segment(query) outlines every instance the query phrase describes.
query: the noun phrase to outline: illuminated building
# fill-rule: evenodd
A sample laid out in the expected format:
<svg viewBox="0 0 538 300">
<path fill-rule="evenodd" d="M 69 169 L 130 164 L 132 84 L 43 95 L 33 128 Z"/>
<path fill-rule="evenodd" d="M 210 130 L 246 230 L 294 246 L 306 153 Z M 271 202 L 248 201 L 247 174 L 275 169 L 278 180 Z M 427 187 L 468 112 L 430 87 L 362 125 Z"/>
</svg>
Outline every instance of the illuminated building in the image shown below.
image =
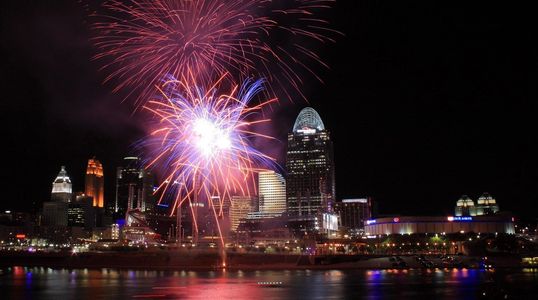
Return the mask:
<svg viewBox="0 0 538 300">
<path fill-rule="evenodd" d="M 83 194 L 81 194 L 76 196 L 75 200 L 68 204 L 68 208 L 67 212 L 68 216 L 68 226 L 75 227 L 79 227 L 92 228 L 96 226 L 96 217 L 95 210 L 93 206 L 94 201 L 93 197 Z"/>
<path fill-rule="evenodd" d="M 266 214 L 279 214 L 286 211 L 286 184 L 285 180 L 282 175 L 277 173 L 273 171 L 263 171 L 259 173 L 258 181 L 259 185 L 259 212 Z"/>
<path fill-rule="evenodd" d="M 68 226 L 68 203 L 71 202 L 72 194 L 72 183 L 66 171 L 65 166 L 61 166 L 61 169 L 55 180 L 53 181 L 51 195 L 51 201 L 47 201 L 43 203 L 43 209 L 42 213 L 43 217 L 43 225 L 50 226 Z"/>
<path fill-rule="evenodd" d="M 499 211 L 499 207 L 495 200 L 491 195 L 487 193 L 483 193 L 478 199 L 477 202 L 476 211 L 477 215 L 486 215 L 495 214 Z"/>
<path fill-rule="evenodd" d="M 372 219 L 365 222 L 365 234 L 370 235 L 410 234 L 437 234 L 464 233 L 499 233 L 514 234 L 515 230 L 512 215 L 502 215 L 488 216 L 426 216 L 422 217 L 404 216 L 385 218 Z"/>
<path fill-rule="evenodd" d="M 104 184 L 103 167 L 99 160 L 98 161 L 95 157 L 88 160 L 88 162 L 85 179 L 85 195 L 93 197 L 93 206 L 102 208 L 104 205 Z"/>
<path fill-rule="evenodd" d="M 72 193 L 72 184 L 70 179 L 66 171 L 65 166 L 61 166 L 61 170 L 52 184 L 51 201 L 56 202 L 62 202 L 67 203 L 71 201 Z"/>
<path fill-rule="evenodd" d="M 118 224 L 112 224 L 111 227 L 111 239 L 115 239 L 116 240 L 120 238 L 120 228 Z"/>
<path fill-rule="evenodd" d="M 355 199 L 344 199 L 340 202 L 336 202 L 336 211 L 338 212 L 340 219 L 340 224 L 348 229 L 354 233 L 358 233 L 363 230 L 365 221 L 372 218 L 372 203 L 371 198 L 359 198 Z"/>
<path fill-rule="evenodd" d="M 122 234 L 124 239 L 129 241 L 133 243 L 151 244 L 156 242 L 156 240 L 160 238 L 160 235 L 153 231 L 150 227 L 146 219 L 146 215 L 138 209 L 131 209 L 126 215 L 126 226 L 122 228 Z"/>
<path fill-rule="evenodd" d="M 457 202 L 455 209 L 455 216 L 476 216 L 476 208 L 474 204 L 474 201 L 467 196 L 468 195 L 463 195 Z"/>
<path fill-rule="evenodd" d="M 217 196 L 212 196 L 211 199 L 211 204 L 215 207 L 215 211 L 216 213 L 220 218 L 229 217 L 230 211 L 231 201 L 229 197 L 225 197 L 221 204 L 220 198 Z"/>
<path fill-rule="evenodd" d="M 134 209 L 138 209 L 143 212 L 152 211 L 154 207 L 153 198 L 153 177 L 151 173 L 141 168 L 141 164 L 138 157 L 125 157 L 123 166 L 117 168 L 116 185 L 116 195 L 115 204 L 113 210 L 115 219 L 120 219 L 125 218 L 126 213 L 130 210 Z"/>
<path fill-rule="evenodd" d="M 236 231 L 241 219 L 246 218 L 249 213 L 254 212 L 258 210 L 258 202 L 256 197 L 248 196 L 233 196 L 232 198 L 230 210 L 230 227 L 231 231 Z"/>
<path fill-rule="evenodd" d="M 471 216 L 490 215 L 495 214 L 499 211 L 499 207 L 495 200 L 492 196 L 487 193 L 483 193 L 478 199 L 476 205 L 473 200 L 468 197 L 469 196 L 464 195 L 457 201 L 455 209 L 455 216 Z"/>
<path fill-rule="evenodd" d="M 322 213 L 332 212 L 335 195 L 335 185 L 333 151 L 332 141 L 319 115 L 314 109 L 308 107 L 301 110 L 294 124 L 292 133 L 288 134 L 288 145 L 286 161 L 287 176 L 286 181 L 287 212 L 290 217 L 290 227 L 300 231 L 309 231 L 315 229 L 314 219 Z"/>
</svg>

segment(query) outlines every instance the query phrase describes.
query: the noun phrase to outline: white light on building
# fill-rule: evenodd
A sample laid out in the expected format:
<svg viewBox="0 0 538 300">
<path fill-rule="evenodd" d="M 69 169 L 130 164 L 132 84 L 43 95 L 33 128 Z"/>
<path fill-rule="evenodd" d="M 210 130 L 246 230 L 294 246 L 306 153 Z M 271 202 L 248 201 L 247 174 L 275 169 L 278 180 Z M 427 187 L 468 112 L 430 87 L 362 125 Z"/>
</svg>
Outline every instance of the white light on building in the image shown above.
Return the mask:
<svg viewBox="0 0 538 300">
<path fill-rule="evenodd" d="M 284 177 L 280 174 L 273 171 L 263 171 L 259 173 L 259 210 L 261 213 L 274 214 L 278 214 L 284 212 L 286 209 L 286 183 Z"/>
</svg>

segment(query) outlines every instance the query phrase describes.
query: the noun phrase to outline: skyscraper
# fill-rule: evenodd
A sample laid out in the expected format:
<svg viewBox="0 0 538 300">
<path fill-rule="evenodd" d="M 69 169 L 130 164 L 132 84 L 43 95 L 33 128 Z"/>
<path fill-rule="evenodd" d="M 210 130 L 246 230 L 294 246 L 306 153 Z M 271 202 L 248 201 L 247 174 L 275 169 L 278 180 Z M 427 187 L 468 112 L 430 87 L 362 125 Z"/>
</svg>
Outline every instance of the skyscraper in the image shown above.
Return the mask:
<svg viewBox="0 0 538 300">
<path fill-rule="evenodd" d="M 56 202 L 63 202 L 67 203 L 71 201 L 72 193 L 72 184 L 70 179 L 66 171 L 65 166 L 61 166 L 61 170 L 52 184 L 51 201 Z"/>
<path fill-rule="evenodd" d="M 258 176 L 259 200 L 259 211 L 262 213 L 272 214 L 276 214 L 281 213 L 286 211 L 286 183 L 284 177 L 280 174 L 273 171 L 261 171 Z"/>
<path fill-rule="evenodd" d="M 43 202 L 43 224 L 50 226 L 67 226 L 68 217 L 67 215 L 68 203 L 71 202 L 72 196 L 72 183 L 66 171 L 65 166 L 61 166 L 61 169 L 55 180 L 53 181 L 51 195 L 51 201 Z"/>
<path fill-rule="evenodd" d="M 104 205 L 104 182 L 103 169 L 102 165 L 98 159 L 94 158 L 88 160 L 88 162 L 85 179 L 85 195 L 93 197 L 93 206 L 102 208 Z"/>
<path fill-rule="evenodd" d="M 287 172 L 286 183 L 287 205 L 288 216 L 310 217 L 323 212 L 332 212 L 335 196 L 333 148 L 329 133 L 325 128 L 320 116 L 314 109 L 307 107 L 300 112 L 295 122 L 292 132 L 288 134 L 288 144 L 286 164 Z"/>
<path fill-rule="evenodd" d="M 68 218 L 68 226 L 91 228 L 96 227 L 96 210 L 93 206 L 94 201 L 93 197 L 83 194 L 78 194 L 75 198 L 75 200 L 69 203 L 67 212 Z"/>
<path fill-rule="evenodd" d="M 144 212 L 153 209 L 153 182 L 153 178 L 150 173 L 142 168 L 138 157 L 125 157 L 123 162 L 124 162 L 122 167 L 118 167 L 116 181 L 116 196 L 114 210 L 114 215 L 115 219 L 124 218 L 127 212 L 132 209 L 138 209 Z"/>
</svg>

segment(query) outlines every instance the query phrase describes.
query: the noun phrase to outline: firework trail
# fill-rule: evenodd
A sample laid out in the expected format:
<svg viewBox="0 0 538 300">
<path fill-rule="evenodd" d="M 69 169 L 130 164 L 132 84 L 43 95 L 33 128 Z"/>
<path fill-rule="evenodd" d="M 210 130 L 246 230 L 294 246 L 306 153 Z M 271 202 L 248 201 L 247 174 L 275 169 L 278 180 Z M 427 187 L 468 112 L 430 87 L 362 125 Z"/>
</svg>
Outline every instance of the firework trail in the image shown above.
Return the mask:
<svg viewBox="0 0 538 300">
<path fill-rule="evenodd" d="M 254 192 L 249 189 L 249 181 L 253 182 L 254 173 L 260 170 L 260 166 L 266 166 L 274 160 L 249 146 L 249 139 L 256 137 L 272 138 L 255 132 L 249 128 L 253 125 L 270 121 L 266 119 L 256 119 L 262 107 L 276 100 L 272 99 L 251 107 L 247 105 L 262 89 L 262 81 L 247 80 L 241 85 L 234 84 L 227 73 L 211 84 L 199 84 L 193 75 L 177 80 L 172 78 L 158 87 L 161 97 L 148 101 L 143 107 L 156 117 L 155 129 L 144 143 L 146 148 L 153 149 L 151 155 L 154 159 L 148 162 L 147 167 L 166 171 L 165 179 L 158 189 L 162 194 L 159 204 L 165 194 L 174 195 L 173 216 L 176 208 L 187 202 L 192 210 L 193 202 L 198 197 L 206 200 L 213 213 L 218 227 L 217 216 L 222 215 L 223 202 L 236 194 L 249 195 Z M 197 232 L 196 214 L 192 211 L 194 226 Z M 216 197 L 220 203 L 216 209 L 213 201 Z M 222 234 L 219 226 L 219 233 L 223 245 Z"/>
<path fill-rule="evenodd" d="M 317 12 L 331 7 L 333 1 L 329 0 L 133 0 L 127 1 L 109 0 L 93 15 L 95 21 L 93 26 L 97 33 L 94 42 L 99 51 L 95 58 L 104 61 L 103 69 L 110 73 L 104 81 L 115 80 L 115 91 L 126 90 L 136 97 L 138 104 L 143 104 L 151 93 L 151 88 L 169 74 L 179 78 L 191 70 L 199 80 L 206 80 L 227 72 L 232 73 L 237 81 L 254 76 L 267 79 L 270 88 L 281 88 L 287 94 L 290 86 L 303 97 L 300 88 L 303 82 L 301 73 L 311 73 L 317 77 L 310 66 L 312 62 L 325 66 L 315 51 L 308 49 L 312 43 L 332 41 L 330 37 L 335 32 L 327 28 L 327 21 L 316 17 Z"/>
</svg>

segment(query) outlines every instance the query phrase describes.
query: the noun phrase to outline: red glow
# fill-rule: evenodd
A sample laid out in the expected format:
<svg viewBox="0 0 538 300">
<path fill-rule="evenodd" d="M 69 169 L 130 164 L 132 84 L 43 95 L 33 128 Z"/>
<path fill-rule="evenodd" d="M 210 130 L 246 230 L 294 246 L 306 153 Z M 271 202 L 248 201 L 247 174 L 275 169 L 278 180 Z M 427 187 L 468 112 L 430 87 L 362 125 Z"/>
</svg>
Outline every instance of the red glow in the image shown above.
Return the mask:
<svg viewBox="0 0 538 300">
<path fill-rule="evenodd" d="M 140 104 L 145 104 L 155 85 L 168 75 L 178 77 L 191 71 L 201 78 L 209 80 L 214 72 L 218 74 L 233 70 L 238 72 L 238 79 L 251 76 L 262 77 L 279 87 L 285 82 L 295 89 L 301 97 L 305 97 L 300 90 L 303 81 L 302 73 L 310 74 L 322 81 L 311 68 L 311 64 L 327 67 L 315 50 L 307 48 L 307 44 L 332 42 L 337 32 L 326 28 L 327 21 L 316 17 L 318 10 L 332 7 L 332 0 L 304 1 L 278 1 L 280 5 L 274 5 L 274 1 L 254 0 L 202 0 L 180 1 L 154 0 L 126 1 L 110 0 L 104 2 L 101 9 L 95 14 L 93 27 L 99 34 L 93 40 L 100 53 L 94 58 L 110 60 L 102 66 L 109 74 L 106 80 L 119 79 L 115 91 L 142 88 L 136 97 Z M 297 41 L 309 41 L 309 43 L 290 43 L 291 47 L 284 48 L 280 42 L 283 35 Z"/>
<path fill-rule="evenodd" d="M 24 234 L 17 234 L 16 237 L 18 239 L 25 239 L 26 237 L 26 235 Z"/>
</svg>

